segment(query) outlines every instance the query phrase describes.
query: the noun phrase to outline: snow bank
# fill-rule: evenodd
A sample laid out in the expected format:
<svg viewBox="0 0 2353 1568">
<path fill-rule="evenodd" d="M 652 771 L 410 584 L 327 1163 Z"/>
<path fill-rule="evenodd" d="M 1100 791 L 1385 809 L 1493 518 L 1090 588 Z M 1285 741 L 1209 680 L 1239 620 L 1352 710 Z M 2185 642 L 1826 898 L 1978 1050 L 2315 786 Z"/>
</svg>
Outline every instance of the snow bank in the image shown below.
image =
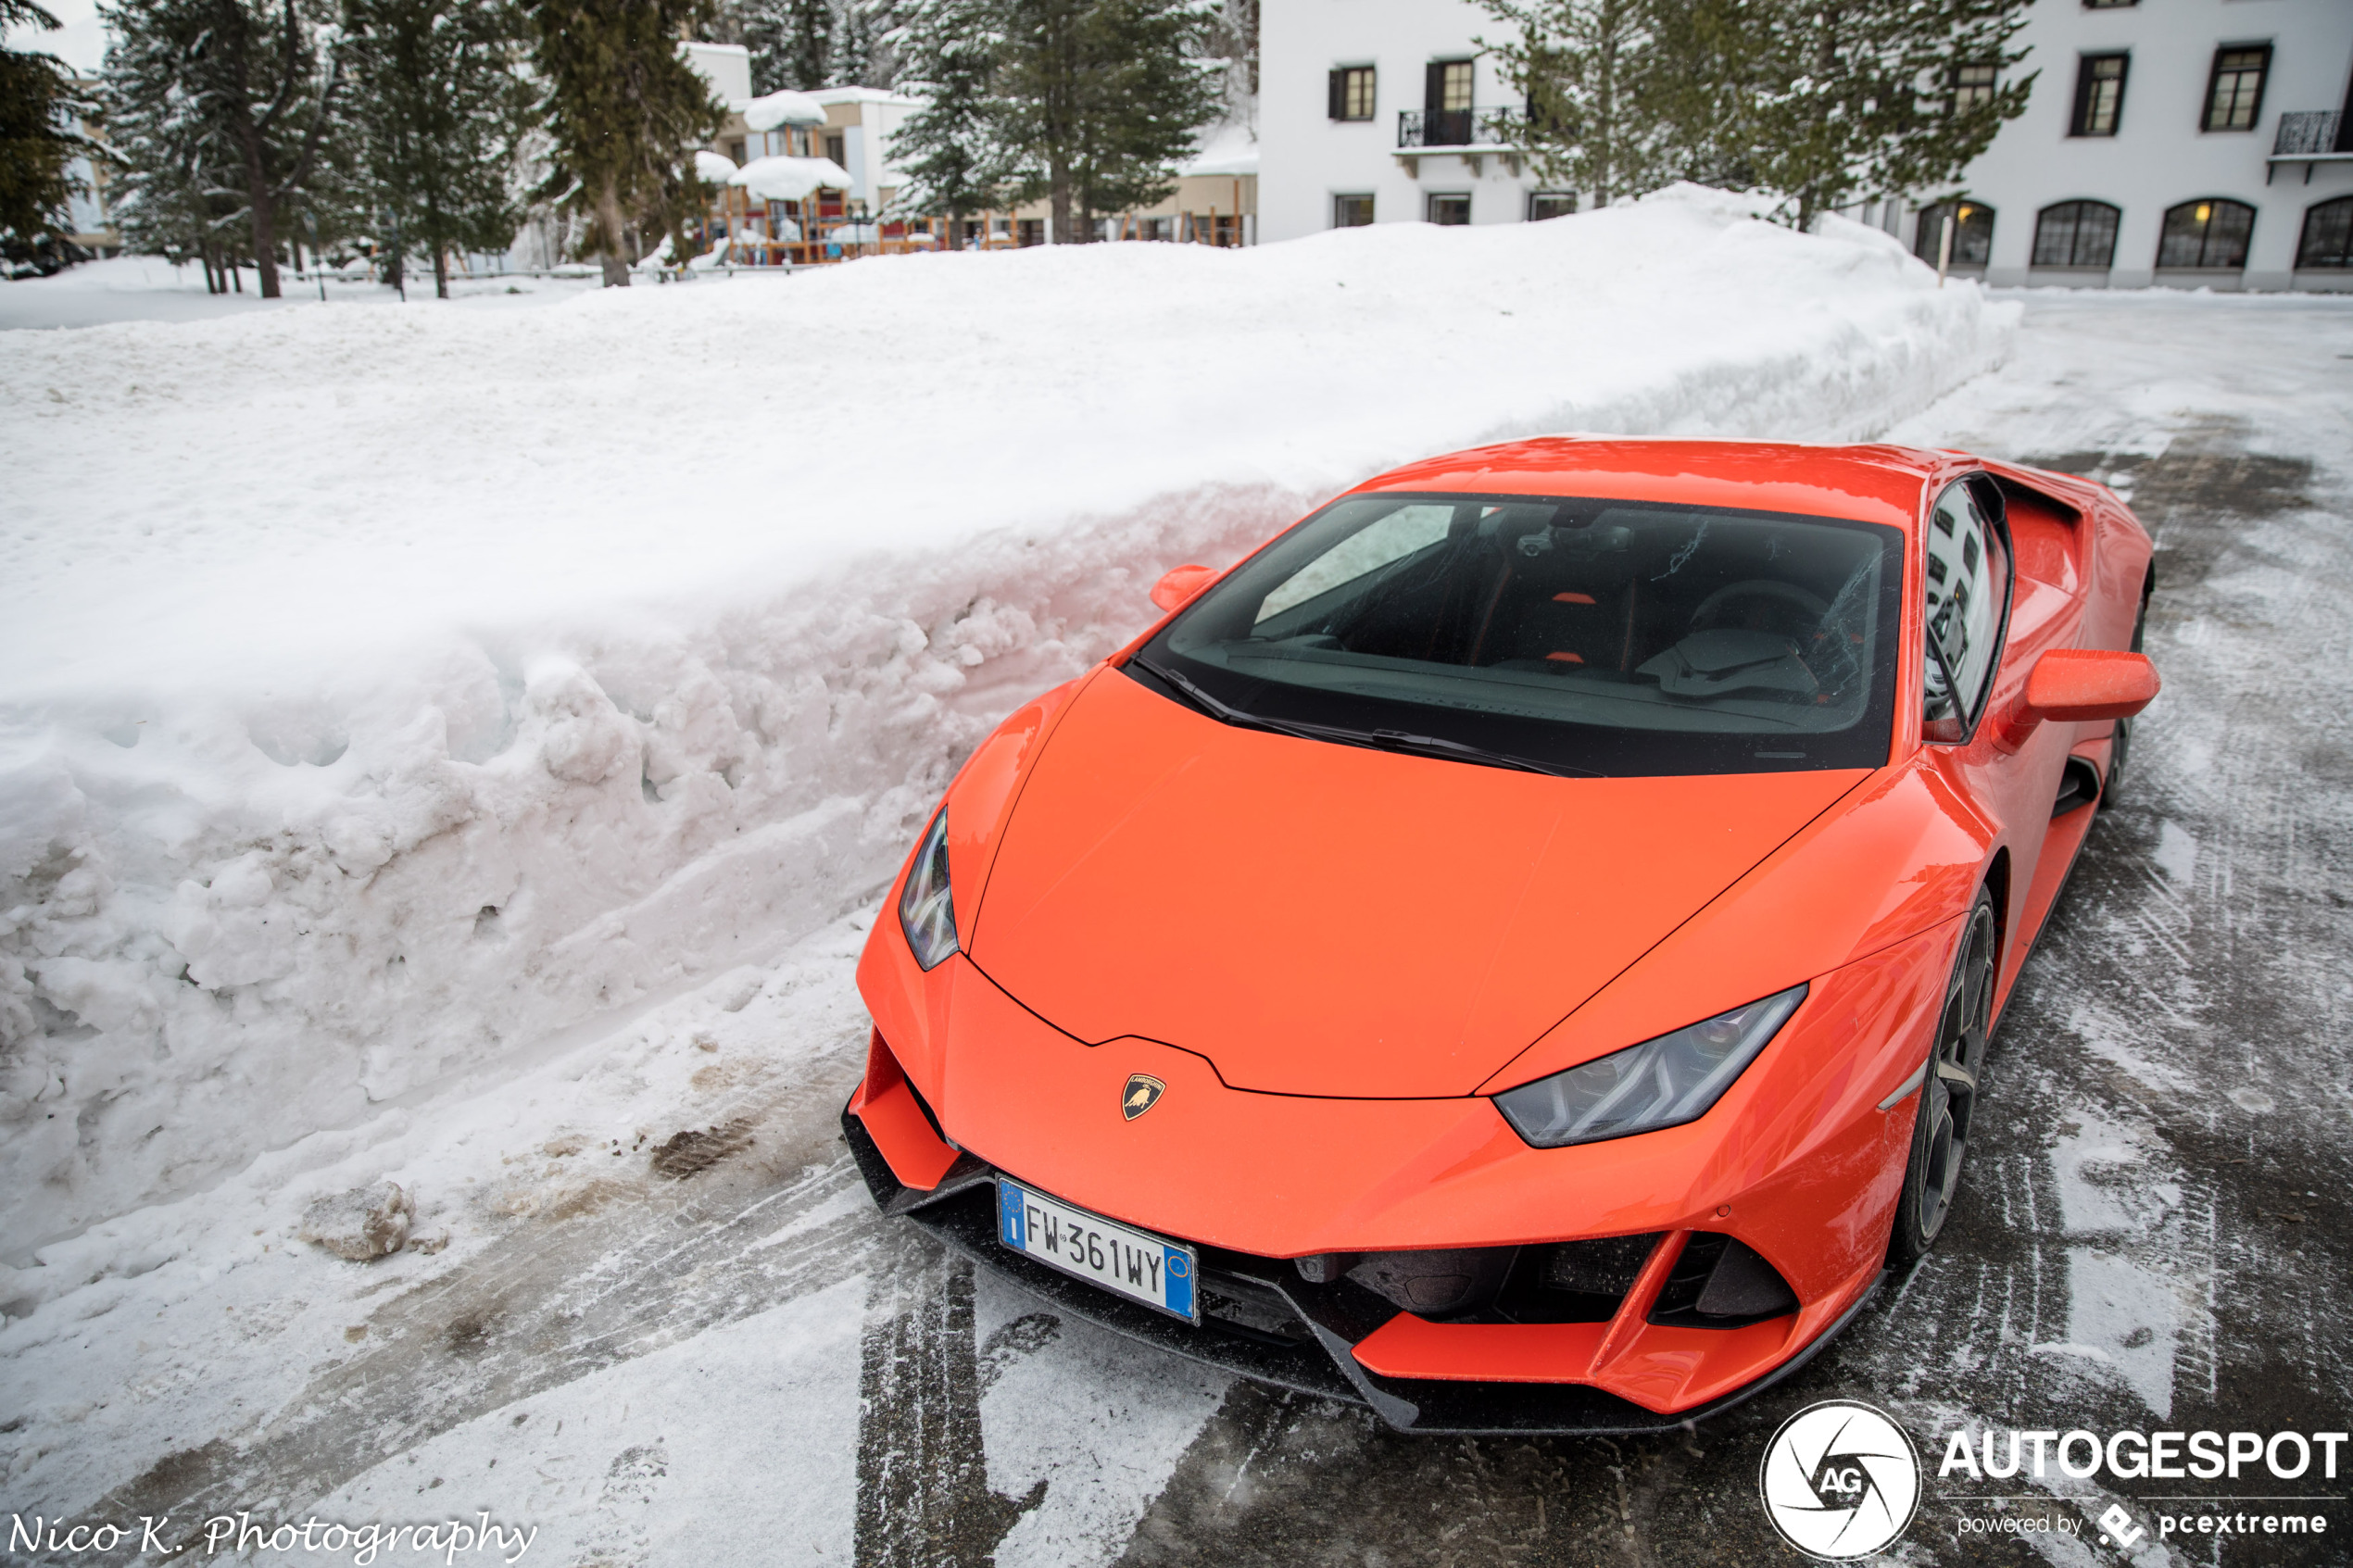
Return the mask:
<svg viewBox="0 0 2353 1568">
<path fill-rule="evenodd" d="M 205 1185 L 266 1148 L 536 1060 L 588 1021 L 673 994 L 779 947 L 875 893 L 958 758 L 1020 697 L 1081 670 L 1147 621 L 1149 582 L 1179 559 L 1227 560 L 1328 492 L 1386 464 L 1481 440 L 1554 429 L 1845 438 L 1872 434 L 2006 353 L 2016 310 L 1934 279 L 1881 234 L 1847 224 L 1808 238 L 1751 220 L 1734 199 L 1688 190 L 1573 220 L 1493 230 L 1380 226 L 1250 251 L 1139 245 L 875 259 L 826 272 L 612 292 L 539 309 L 309 310 L 0 337 L 0 449 L 13 480 L 0 546 L 0 1220 L 18 1264 L 43 1240 Z"/>
</svg>

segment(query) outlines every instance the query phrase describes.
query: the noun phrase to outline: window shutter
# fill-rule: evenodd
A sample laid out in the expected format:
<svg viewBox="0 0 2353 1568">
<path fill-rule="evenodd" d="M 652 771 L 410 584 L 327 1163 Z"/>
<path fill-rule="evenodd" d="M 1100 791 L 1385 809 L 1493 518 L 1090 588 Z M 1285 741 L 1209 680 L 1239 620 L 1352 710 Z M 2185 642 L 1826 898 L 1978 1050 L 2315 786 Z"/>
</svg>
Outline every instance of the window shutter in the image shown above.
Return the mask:
<svg viewBox="0 0 2353 1568">
<path fill-rule="evenodd" d="M 1336 120 L 1344 119 L 1345 110 L 1346 73 L 1344 69 L 1334 69 L 1327 73 L 1327 118 Z"/>
<path fill-rule="evenodd" d="M 1444 110 L 1446 64 L 1440 62 L 1431 62 L 1426 68 L 1425 109 L 1427 113 L 1434 114 Z"/>
</svg>

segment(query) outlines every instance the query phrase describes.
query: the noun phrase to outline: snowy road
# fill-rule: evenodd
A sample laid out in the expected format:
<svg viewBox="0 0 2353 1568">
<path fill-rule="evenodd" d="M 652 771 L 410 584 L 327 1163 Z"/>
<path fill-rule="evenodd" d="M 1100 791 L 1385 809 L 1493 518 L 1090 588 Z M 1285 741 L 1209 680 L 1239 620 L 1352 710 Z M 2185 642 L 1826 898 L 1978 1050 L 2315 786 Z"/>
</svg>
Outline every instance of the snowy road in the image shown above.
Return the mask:
<svg viewBox="0 0 2353 1568">
<path fill-rule="evenodd" d="M 864 912 L 572 1040 L 488 1095 L 410 1106 L 300 1159 L 426 1161 L 421 1231 L 461 1218 L 449 1249 L 321 1273 L 258 1216 L 287 1154 L 181 1207 L 172 1223 L 212 1227 L 243 1267 L 102 1280 L 0 1337 L 6 1384 L 43 1418 L 0 1417 L 6 1509 L 122 1521 L 168 1512 L 175 1537 L 224 1511 L 271 1520 L 492 1520 L 539 1530 L 524 1561 L 556 1563 L 1665 1563 L 1783 1561 L 1755 1493 L 1764 1436 L 1809 1401 L 1844 1394 L 1889 1405 L 1923 1434 L 1969 1419 L 2007 1428 L 2345 1430 L 2353 1412 L 2353 1225 L 2345 1217 L 2353 1006 L 2353 721 L 2341 696 L 2353 591 L 2353 307 L 2338 301 L 2031 295 L 2015 359 L 1891 434 L 2090 472 L 2128 492 L 2161 546 L 2148 643 L 2168 687 L 2139 730 L 2124 801 L 2103 819 L 1994 1042 L 1992 1135 L 1941 1249 L 1797 1378 L 1698 1432 L 1654 1441 L 1431 1441 L 1395 1437 L 1360 1411 L 1244 1386 L 1055 1316 L 871 1210 L 834 1125 L 862 1058 L 863 1022 L 849 978 Z M 1969 1501 L 1931 1472 L 1903 1562 L 2114 1562 L 2117 1551 L 2065 1536 L 1957 1538 L 1963 1517 L 2044 1507 Z M 2141 1562 L 2343 1562 L 2341 1535 L 2302 1545 L 2150 1537 L 2129 1554 Z M 2078 1520 L 2106 1505 L 2089 1483 L 2051 1478 L 2049 1512 Z M 2234 1488 L 2341 1499 L 2353 1484 L 2309 1478 Z"/>
</svg>

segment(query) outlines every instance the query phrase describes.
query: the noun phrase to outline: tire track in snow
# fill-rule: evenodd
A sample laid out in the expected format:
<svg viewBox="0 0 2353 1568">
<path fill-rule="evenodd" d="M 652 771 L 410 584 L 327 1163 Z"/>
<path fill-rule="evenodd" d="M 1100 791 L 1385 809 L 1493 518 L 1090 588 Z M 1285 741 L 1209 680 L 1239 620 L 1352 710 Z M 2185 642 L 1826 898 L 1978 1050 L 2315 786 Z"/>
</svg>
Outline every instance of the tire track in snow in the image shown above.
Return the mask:
<svg viewBox="0 0 2353 1568">
<path fill-rule="evenodd" d="M 369 1317 L 361 1352 L 320 1373 L 257 1432 L 176 1451 L 91 1507 L 94 1518 L 168 1514 L 192 1530 L 208 1516 L 242 1510 L 285 1517 L 393 1456 L 493 1411 L 827 1287 L 903 1250 L 904 1239 L 886 1233 L 839 1139 L 835 1118 L 863 1060 L 846 1042 L 815 1062 L 820 1070 L 799 1084 L 757 1083 L 718 1108 L 714 1122 L 747 1121 L 753 1142 L 739 1154 L 679 1181 L 652 1176 L 573 1190 L 585 1210 L 522 1221 L 471 1266 L 393 1298 Z M 640 1485 L 642 1465 L 614 1484 Z"/>
</svg>

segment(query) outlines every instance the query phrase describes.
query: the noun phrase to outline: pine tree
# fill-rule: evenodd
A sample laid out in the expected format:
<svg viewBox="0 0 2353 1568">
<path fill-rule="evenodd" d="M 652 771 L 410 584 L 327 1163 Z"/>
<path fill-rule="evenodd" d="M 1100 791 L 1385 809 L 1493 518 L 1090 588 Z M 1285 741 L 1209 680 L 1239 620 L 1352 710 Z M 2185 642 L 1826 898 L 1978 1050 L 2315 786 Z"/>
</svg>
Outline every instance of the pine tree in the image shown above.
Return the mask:
<svg viewBox="0 0 2353 1568">
<path fill-rule="evenodd" d="M 831 0 L 740 0 L 733 8 L 744 44 L 750 51 L 754 93 L 762 94 L 782 90 L 811 90 L 826 84 L 831 67 L 835 19 Z"/>
<path fill-rule="evenodd" d="M 130 170 L 132 187 L 158 220 L 176 224 L 202 218 L 211 236 L 236 223 L 245 229 L 264 298 L 281 296 L 276 254 L 283 220 L 303 198 L 317 170 L 341 85 L 340 63 L 326 44 L 331 23 L 310 0 L 114 0 L 100 10 L 116 42 L 107 53 L 103 102 L 111 143 Z"/>
<path fill-rule="evenodd" d="M 925 106 L 903 122 L 893 142 L 892 154 L 910 182 L 900 199 L 912 209 L 948 217 L 951 245 L 955 243 L 966 215 L 993 208 L 1001 199 L 1002 182 L 991 92 L 999 48 L 989 0 L 915 0 L 899 36 L 905 90 L 923 100 Z"/>
<path fill-rule="evenodd" d="M 552 143 L 548 175 L 537 193 L 586 219 L 582 248 L 600 257 L 606 286 L 626 286 L 630 278 L 623 247 L 632 232 L 667 234 L 673 257 L 688 254 L 685 225 L 702 211 L 709 194 L 694 171 L 691 153 L 716 134 L 727 112 L 683 54 L 679 41 L 712 19 L 712 0 L 535 0 L 535 64 L 547 90 L 540 110 Z"/>
<path fill-rule="evenodd" d="M 898 79 L 898 58 L 891 41 L 900 32 L 901 19 L 891 0 L 727 0 L 713 33 L 714 40 L 741 43 L 750 50 L 753 87 L 756 94 L 837 85 L 891 86 Z"/>
<path fill-rule="evenodd" d="M 1639 194 L 1667 182 L 1673 159 L 1665 99 L 1677 75 L 1659 43 L 1661 0 L 1484 0 L 1491 14 L 1518 25 L 1517 37 L 1484 47 L 1496 60 L 1503 76 L 1525 99 L 1528 113 L 1518 138 L 1544 179 L 1591 193 L 1604 206 L 1618 194 Z"/>
<path fill-rule="evenodd" d="M 995 107 L 996 137 L 1023 199 L 1048 199 L 1056 243 L 1082 243 L 1093 237 L 1095 214 L 1151 205 L 1174 188 L 1172 167 L 1191 150 L 1196 132 L 1217 112 L 1218 88 L 1202 56 L 1202 18 L 1189 0 L 1000 0 L 1001 38 Z"/>
<path fill-rule="evenodd" d="M 833 57 L 828 73 L 828 84 L 892 88 L 900 79 L 900 65 L 893 41 L 899 31 L 895 6 L 887 0 L 837 0 Z"/>
<path fill-rule="evenodd" d="M 1785 196 L 1784 217 L 1806 228 L 1818 213 L 1859 198 L 1951 182 L 1989 144 L 2002 123 L 2024 112 L 2033 72 L 1965 103 L 1957 90 L 1961 67 L 1985 66 L 2003 71 L 2026 57 L 2009 44 L 2025 20 L 2028 0 L 1775 0 L 1758 6 L 1743 42 L 1768 74 L 1764 91 L 1749 98 L 1743 142 L 1761 183 Z"/>
<path fill-rule="evenodd" d="M 75 186 L 67 172 L 71 160 L 87 150 L 83 139 L 61 123 L 63 116 L 80 107 L 80 100 L 60 62 L 45 54 L 0 47 L 0 241 L 11 253 L 29 252 L 57 227 Z M 56 18 L 29 0 L 0 0 L 0 31 L 25 25 L 52 31 L 59 25 Z"/>
<path fill-rule="evenodd" d="M 383 216 L 400 241 L 390 259 L 396 283 L 410 247 L 431 257 L 438 296 L 447 298 L 447 255 L 452 251 L 496 251 L 510 245 L 520 221 L 516 148 L 533 110 L 531 89 L 520 72 L 529 38 L 523 17 L 508 0 L 346 0 L 346 56 L 350 78 L 348 103 L 363 209 L 371 222 Z"/>
<path fill-rule="evenodd" d="M 1737 188 L 1761 186 L 1783 198 L 1779 216 L 1804 228 L 1820 212 L 1859 199 L 1952 181 L 2025 106 L 2032 75 L 1964 99 L 1957 89 L 1961 66 L 2009 68 L 2025 56 L 2008 44 L 2023 22 L 2028 0 L 1484 0 L 1491 13 L 1520 24 L 1520 38 L 1490 47 L 1529 106 L 1524 144 L 1546 173 L 1594 190 L 1604 200 L 1683 177 Z"/>
</svg>

